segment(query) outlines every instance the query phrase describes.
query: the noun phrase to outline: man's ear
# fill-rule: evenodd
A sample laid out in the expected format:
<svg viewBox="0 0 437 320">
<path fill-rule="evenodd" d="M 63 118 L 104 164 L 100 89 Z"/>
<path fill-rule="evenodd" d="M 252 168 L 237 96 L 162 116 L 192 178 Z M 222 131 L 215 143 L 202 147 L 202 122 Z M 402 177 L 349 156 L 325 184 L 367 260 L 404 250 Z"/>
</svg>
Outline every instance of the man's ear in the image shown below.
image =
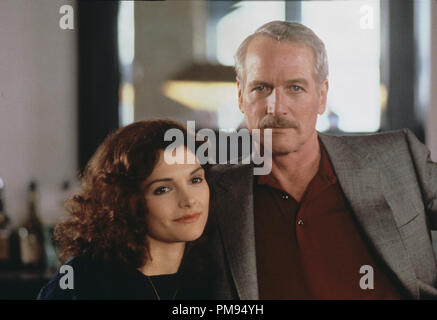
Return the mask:
<svg viewBox="0 0 437 320">
<path fill-rule="evenodd" d="M 319 95 L 320 93 L 319 99 L 319 103 L 318 114 L 320 114 L 320 115 L 324 113 L 326 109 L 327 97 L 329 87 L 329 83 L 327 79 L 326 79 L 320 84 L 319 89 Z"/>
<path fill-rule="evenodd" d="M 243 103 L 242 94 L 242 87 L 241 89 L 242 84 L 238 77 L 236 79 L 237 83 L 238 97 L 238 106 L 241 112 L 244 113 L 244 110 L 242 108 Z"/>
</svg>

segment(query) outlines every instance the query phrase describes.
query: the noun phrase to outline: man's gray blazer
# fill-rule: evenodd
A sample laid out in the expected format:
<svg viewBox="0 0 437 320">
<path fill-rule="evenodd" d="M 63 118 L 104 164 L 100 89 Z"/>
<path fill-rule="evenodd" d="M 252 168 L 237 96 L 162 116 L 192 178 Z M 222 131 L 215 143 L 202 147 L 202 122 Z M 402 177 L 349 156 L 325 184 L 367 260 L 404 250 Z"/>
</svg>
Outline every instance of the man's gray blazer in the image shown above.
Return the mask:
<svg viewBox="0 0 437 320">
<path fill-rule="evenodd" d="M 428 150 L 409 130 L 359 136 L 336 136 L 318 134 L 326 149 L 342 189 L 361 228 L 370 241 L 372 252 L 381 258 L 411 298 L 437 298 L 436 280 L 437 272 L 435 255 L 433 250 L 430 229 L 437 229 L 437 164 L 430 161 Z M 212 289 L 210 299 L 259 299 L 257 279 L 253 205 L 253 165 L 218 165 L 213 167 L 209 176 L 209 182 L 211 190 L 211 210 L 206 232 L 208 256 L 213 267 L 210 271 Z"/>
</svg>

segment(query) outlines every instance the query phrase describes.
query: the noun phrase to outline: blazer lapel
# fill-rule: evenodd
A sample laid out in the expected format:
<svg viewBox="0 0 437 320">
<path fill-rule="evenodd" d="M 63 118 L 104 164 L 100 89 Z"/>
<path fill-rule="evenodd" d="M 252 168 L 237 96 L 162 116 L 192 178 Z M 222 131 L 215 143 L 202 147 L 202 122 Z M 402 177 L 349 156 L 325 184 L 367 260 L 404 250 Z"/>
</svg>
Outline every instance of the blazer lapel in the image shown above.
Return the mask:
<svg viewBox="0 0 437 320">
<path fill-rule="evenodd" d="M 252 165 L 238 165 L 226 170 L 217 180 L 217 187 L 215 191 L 214 208 L 219 214 L 215 214 L 224 246 L 225 252 L 235 284 L 240 299 L 246 300 L 251 299 L 255 300 L 259 298 L 256 265 L 255 234 L 254 227 L 253 204 L 252 190 L 253 186 L 253 169 Z"/>
<path fill-rule="evenodd" d="M 360 148 L 348 143 L 345 138 L 318 134 L 327 151 L 342 189 L 351 206 L 357 220 L 371 244 L 373 248 L 380 257 L 393 272 L 412 296 L 418 298 L 419 293 L 413 265 L 404 246 L 399 230 L 400 224 L 407 221 L 398 221 L 393 214 L 393 207 L 394 203 L 391 199 L 390 189 L 383 171 L 377 165 L 376 161 Z"/>
</svg>

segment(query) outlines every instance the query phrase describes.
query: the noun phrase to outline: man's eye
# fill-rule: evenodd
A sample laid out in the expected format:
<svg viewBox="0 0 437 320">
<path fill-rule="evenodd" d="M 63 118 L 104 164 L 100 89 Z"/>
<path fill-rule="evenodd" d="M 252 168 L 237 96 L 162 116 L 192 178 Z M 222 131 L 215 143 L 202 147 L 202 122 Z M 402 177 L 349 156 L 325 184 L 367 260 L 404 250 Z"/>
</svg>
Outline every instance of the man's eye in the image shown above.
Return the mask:
<svg viewBox="0 0 437 320">
<path fill-rule="evenodd" d="M 154 193 L 155 195 L 159 195 L 165 193 L 169 191 L 169 188 L 167 187 L 157 187 L 159 188 L 155 189 Z"/>
<path fill-rule="evenodd" d="M 300 86 L 294 85 L 292 86 L 291 87 L 292 91 L 297 92 L 301 91 L 302 89 Z"/>
<path fill-rule="evenodd" d="M 262 92 L 266 90 L 266 86 L 262 85 L 258 86 L 253 89 L 258 92 Z"/>
<path fill-rule="evenodd" d="M 193 184 L 197 184 L 202 183 L 204 179 L 201 177 L 194 177 L 191 181 Z"/>
</svg>

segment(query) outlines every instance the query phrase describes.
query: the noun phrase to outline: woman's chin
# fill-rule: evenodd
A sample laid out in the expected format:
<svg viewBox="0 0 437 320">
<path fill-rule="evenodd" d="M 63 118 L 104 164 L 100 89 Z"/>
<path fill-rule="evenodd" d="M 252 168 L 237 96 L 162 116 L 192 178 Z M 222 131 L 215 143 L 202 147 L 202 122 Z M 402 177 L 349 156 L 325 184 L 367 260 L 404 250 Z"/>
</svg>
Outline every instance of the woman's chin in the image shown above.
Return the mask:
<svg viewBox="0 0 437 320">
<path fill-rule="evenodd" d="M 199 228 L 194 230 L 193 230 L 184 234 L 182 237 L 184 240 L 182 241 L 188 242 L 197 240 L 202 234 L 204 230 L 204 228 Z"/>
<path fill-rule="evenodd" d="M 197 230 L 199 231 L 194 231 L 185 237 L 187 239 L 184 241 L 188 242 L 197 240 L 202 234 L 203 232 L 203 230 Z"/>
</svg>

